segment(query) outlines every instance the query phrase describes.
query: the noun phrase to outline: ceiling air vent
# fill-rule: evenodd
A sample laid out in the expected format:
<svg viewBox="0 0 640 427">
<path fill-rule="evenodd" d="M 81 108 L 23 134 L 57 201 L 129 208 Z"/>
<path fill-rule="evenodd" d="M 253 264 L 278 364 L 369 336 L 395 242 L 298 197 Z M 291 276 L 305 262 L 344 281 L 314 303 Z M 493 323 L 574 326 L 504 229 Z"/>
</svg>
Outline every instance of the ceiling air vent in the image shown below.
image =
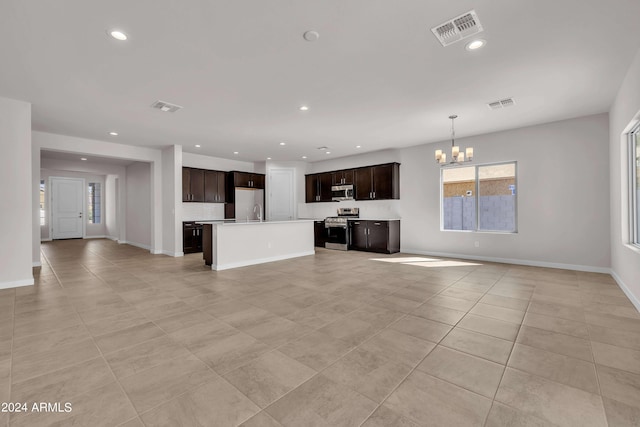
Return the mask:
<svg viewBox="0 0 640 427">
<path fill-rule="evenodd" d="M 183 107 L 178 105 L 169 103 L 162 101 L 157 101 L 152 104 L 152 108 L 158 109 L 164 112 L 175 112 L 183 108 Z"/>
<path fill-rule="evenodd" d="M 488 107 L 492 110 L 500 109 L 502 108 L 506 108 L 515 105 L 515 101 L 511 98 L 506 98 L 504 99 L 488 103 L 487 104 Z"/>
<path fill-rule="evenodd" d="M 451 44 L 483 31 L 483 29 L 477 15 L 474 10 L 473 10 L 450 20 L 436 27 L 432 28 L 432 31 L 443 46 L 447 46 Z"/>
</svg>

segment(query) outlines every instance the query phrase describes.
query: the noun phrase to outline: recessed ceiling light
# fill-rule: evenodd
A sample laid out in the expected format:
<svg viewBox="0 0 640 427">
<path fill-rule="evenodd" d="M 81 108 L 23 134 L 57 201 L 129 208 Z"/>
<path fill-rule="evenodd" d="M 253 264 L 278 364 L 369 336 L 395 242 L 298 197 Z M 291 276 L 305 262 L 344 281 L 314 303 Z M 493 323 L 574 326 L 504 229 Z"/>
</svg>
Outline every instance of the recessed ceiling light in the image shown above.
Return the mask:
<svg viewBox="0 0 640 427">
<path fill-rule="evenodd" d="M 195 145 L 196 148 L 200 148 L 202 146 L 198 144 Z"/>
<path fill-rule="evenodd" d="M 477 39 L 472 41 L 466 45 L 466 49 L 469 50 L 476 50 L 481 48 L 485 46 L 486 42 L 486 41 L 481 39 Z"/>
<path fill-rule="evenodd" d="M 267 160 L 271 160 L 272 158 L 271 157 L 267 157 Z"/>
<path fill-rule="evenodd" d="M 236 151 L 232 153 L 236 155 L 240 153 Z"/>
<path fill-rule="evenodd" d="M 82 157 L 84 158 L 80 158 L 80 160 L 85 161 L 88 159 L 86 158 Z"/>
<path fill-rule="evenodd" d="M 308 111 L 309 109 L 309 107 L 305 105 L 301 106 L 298 108 L 302 111 Z"/>
<path fill-rule="evenodd" d="M 108 31 L 108 34 L 115 39 L 121 41 L 126 41 L 128 38 L 128 36 L 123 32 L 119 30 L 112 30 Z"/>
<path fill-rule="evenodd" d="M 326 152 L 327 155 L 332 153 L 329 151 Z"/>
<path fill-rule="evenodd" d="M 302 159 L 306 159 L 308 157 L 306 156 L 302 156 Z"/>
<path fill-rule="evenodd" d="M 284 142 L 280 142 L 279 145 L 282 146 L 286 145 L 286 143 Z"/>
<path fill-rule="evenodd" d="M 118 136 L 118 133 L 116 132 L 109 132 L 109 135 L 114 136 Z"/>
<path fill-rule="evenodd" d="M 308 30 L 310 31 L 306 31 L 303 35 L 303 38 L 307 41 L 311 42 L 316 41 L 319 39 L 319 34 L 317 31 L 313 30 Z"/>
<path fill-rule="evenodd" d="M 354 148 L 362 148 L 360 147 L 362 146 L 358 145 Z"/>
</svg>

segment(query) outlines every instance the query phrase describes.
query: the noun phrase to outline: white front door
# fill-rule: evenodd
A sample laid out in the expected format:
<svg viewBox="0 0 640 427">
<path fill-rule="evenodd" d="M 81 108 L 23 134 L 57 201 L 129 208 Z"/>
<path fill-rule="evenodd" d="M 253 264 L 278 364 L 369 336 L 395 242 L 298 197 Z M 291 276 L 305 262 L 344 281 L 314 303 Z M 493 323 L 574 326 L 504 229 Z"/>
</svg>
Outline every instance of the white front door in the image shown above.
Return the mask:
<svg viewBox="0 0 640 427">
<path fill-rule="evenodd" d="M 294 219 L 294 169 L 272 169 L 269 173 L 269 184 L 268 188 L 269 194 L 269 220 L 289 220 Z"/>
<path fill-rule="evenodd" d="M 53 178 L 52 176 L 51 181 L 52 197 L 51 204 L 52 219 L 51 217 L 52 231 L 52 239 L 84 238 L 84 179 L 62 178 Z"/>
</svg>

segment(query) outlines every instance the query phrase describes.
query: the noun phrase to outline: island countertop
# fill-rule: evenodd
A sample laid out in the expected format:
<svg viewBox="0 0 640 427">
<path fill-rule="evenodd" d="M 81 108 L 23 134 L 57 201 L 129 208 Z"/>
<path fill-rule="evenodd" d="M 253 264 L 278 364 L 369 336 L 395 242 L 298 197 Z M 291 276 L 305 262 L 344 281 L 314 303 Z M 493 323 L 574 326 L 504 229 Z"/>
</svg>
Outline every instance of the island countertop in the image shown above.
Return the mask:
<svg viewBox="0 0 640 427">
<path fill-rule="evenodd" d="M 225 226 L 230 225 L 248 225 L 273 224 L 296 223 L 312 222 L 314 221 L 309 219 L 289 220 L 266 220 L 268 221 L 250 220 L 227 219 L 225 220 L 197 221 L 194 223 L 198 224 L 223 225 Z"/>
<path fill-rule="evenodd" d="M 214 270 L 222 270 L 310 255 L 314 255 L 314 223 L 310 220 L 290 220 L 288 221 L 236 221 L 232 222 L 224 221 L 204 221 L 200 222 L 203 226 L 203 256 L 206 264 Z"/>
</svg>

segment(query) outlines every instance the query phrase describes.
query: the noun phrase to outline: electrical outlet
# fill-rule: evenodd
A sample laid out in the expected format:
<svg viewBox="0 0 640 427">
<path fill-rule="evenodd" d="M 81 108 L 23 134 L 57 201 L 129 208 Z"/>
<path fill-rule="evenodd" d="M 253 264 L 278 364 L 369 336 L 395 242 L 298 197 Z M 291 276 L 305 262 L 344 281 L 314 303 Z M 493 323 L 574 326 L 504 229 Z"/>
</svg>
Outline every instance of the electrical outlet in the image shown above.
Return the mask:
<svg viewBox="0 0 640 427">
<path fill-rule="evenodd" d="M 270 242 L 268 242 L 268 248 L 271 248 L 272 247 L 272 243 Z"/>
<path fill-rule="evenodd" d="M 475 241 L 475 244 L 474 244 L 476 248 L 479 247 L 480 247 L 480 243 L 479 241 Z"/>
</svg>

